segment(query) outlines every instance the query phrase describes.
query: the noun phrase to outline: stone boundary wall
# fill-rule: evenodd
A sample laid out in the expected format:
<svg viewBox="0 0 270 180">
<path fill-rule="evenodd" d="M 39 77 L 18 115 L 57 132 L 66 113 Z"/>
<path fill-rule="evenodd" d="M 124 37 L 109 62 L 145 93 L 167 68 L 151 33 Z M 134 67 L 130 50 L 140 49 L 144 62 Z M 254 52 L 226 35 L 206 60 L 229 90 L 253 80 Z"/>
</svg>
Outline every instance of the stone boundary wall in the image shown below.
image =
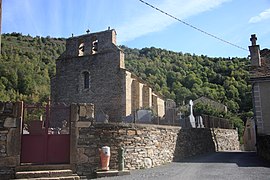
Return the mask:
<svg viewBox="0 0 270 180">
<path fill-rule="evenodd" d="M 23 104 L 19 102 L 14 103 L 8 102 L 0 102 L 0 179 L 9 179 L 14 178 L 14 171 L 15 167 L 19 165 L 20 161 L 20 151 L 21 143 L 20 130 Z"/>
<path fill-rule="evenodd" d="M 130 169 L 150 168 L 161 165 L 187 157 L 220 150 L 239 150 L 238 134 L 236 130 L 230 129 L 182 129 L 179 127 L 155 125 L 107 123 L 105 124 L 93 124 L 88 127 L 77 126 L 78 137 L 77 144 L 76 170 L 79 175 L 84 175 L 90 177 L 96 169 L 100 168 L 99 149 L 103 146 L 107 146 L 111 147 L 111 154 L 110 169 L 118 169 L 118 149 L 123 146 L 125 150 L 125 168 Z M 81 123 L 79 120 L 77 123 Z"/>
<path fill-rule="evenodd" d="M 210 130 L 212 130 L 212 134 L 213 142 L 215 143 L 215 147 L 216 151 L 225 151 L 236 150 L 240 150 L 240 144 L 238 136 L 238 131 L 235 129 L 224 129 L 214 128 Z"/>
<path fill-rule="evenodd" d="M 260 135 L 258 136 L 257 137 L 257 151 L 258 155 L 268 161 L 270 161 L 270 135 Z"/>
<path fill-rule="evenodd" d="M 125 151 L 125 168 L 130 169 L 150 168 L 171 162 L 183 159 L 183 158 L 209 152 L 224 150 L 239 150 L 238 134 L 236 130 L 232 129 L 210 129 L 206 128 L 198 129 L 184 129 L 174 126 L 135 124 L 113 123 L 94 123 L 94 105 L 84 103 L 80 104 L 71 104 L 71 129 L 70 152 L 70 163 L 74 172 L 84 176 L 91 177 L 94 171 L 100 167 L 99 149 L 103 146 L 111 146 L 111 156 L 110 169 L 118 169 L 118 151 L 120 147 L 124 147 Z M 14 171 L 15 167 L 20 165 L 21 137 L 21 127 L 23 108 L 23 102 L 11 103 L 0 103 L 0 179 L 10 179 L 14 178 Z"/>
</svg>

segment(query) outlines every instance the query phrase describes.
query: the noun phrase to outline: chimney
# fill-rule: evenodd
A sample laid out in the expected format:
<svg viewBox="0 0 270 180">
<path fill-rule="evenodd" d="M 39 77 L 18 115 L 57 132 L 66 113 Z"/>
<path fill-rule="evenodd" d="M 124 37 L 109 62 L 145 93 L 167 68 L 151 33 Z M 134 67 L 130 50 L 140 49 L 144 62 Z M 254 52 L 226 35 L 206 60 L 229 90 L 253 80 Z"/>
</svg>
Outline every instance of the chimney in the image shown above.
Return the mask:
<svg viewBox="0 0 270 180">
<path fill-rule="evenodd" d="M 251 47 L 250 45 L 249 48 L 251 59 L 251 66 L 256 67 L 260 67 L 261 65 L 260 49 L 260 46 L 258 45 L 256 45 L 256 41 L 257 39 L 256 34 L 252 34 L 250 39 L 251 43 Z"/>
</svg>

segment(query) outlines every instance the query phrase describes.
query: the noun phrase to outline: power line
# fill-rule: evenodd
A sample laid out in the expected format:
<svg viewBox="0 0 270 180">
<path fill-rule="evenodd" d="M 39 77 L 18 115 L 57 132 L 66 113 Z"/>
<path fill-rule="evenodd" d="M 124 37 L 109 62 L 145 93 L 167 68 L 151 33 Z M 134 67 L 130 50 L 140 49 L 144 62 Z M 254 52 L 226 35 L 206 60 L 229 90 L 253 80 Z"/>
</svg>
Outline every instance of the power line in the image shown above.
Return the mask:
<svg viewBox="0 0 270 180">
<path fill-rule="evenodd" d="M 139 1 L 152 8 L 172 18 L 192 28 L 198 31 L 211 37 L 223 42 L 240 49 L 243 50 L 248 51 L 247 49 L 235 44 L 218 37 L 217 36 L 207 32 L 188 23 L 168 13 L 148 3 L 142 0 L 139 0 Z"/>
</svg>

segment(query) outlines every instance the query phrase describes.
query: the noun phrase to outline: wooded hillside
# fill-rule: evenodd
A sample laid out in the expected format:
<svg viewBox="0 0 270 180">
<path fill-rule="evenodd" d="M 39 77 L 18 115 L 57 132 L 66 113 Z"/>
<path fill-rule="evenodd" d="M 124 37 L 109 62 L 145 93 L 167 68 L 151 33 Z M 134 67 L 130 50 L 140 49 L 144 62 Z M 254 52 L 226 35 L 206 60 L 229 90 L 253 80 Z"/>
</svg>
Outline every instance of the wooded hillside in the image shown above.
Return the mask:
<svg viewBox="0 0 270 180">
<path fill-rule="evenodd" d="M 125 51 L 126 68 L 149 83 L 158 91 L 166 97 L 175 100 L 179 106 L 192 99 L 194 100 L 199 97 L 205 96 L 227 105 L 229 110 L 235 114 L 240 114 L 245 116 L 252 108 L 251 93 L 251 87 L 248 83 L 249 74 L 248 69 L 249 60 L 246 58 L 211 58 L 204 55 L 198 56 L 198 55 L 179 52 L 175 52 L 157 48 L 132 49 L 124 46 L 119 46 Z M 50 77 L 54 76 L 55 72 L 55 61 L 65 48 L 65 39 L 61 38 L 37 37 L 25 36 L 19 33 L 2 34 L 2 54 L 0 62 L 0 101 L 10 101 L 23 100 L 27 102 L 43 102 L 48 99 L 50 92 Z"/>
</svg>

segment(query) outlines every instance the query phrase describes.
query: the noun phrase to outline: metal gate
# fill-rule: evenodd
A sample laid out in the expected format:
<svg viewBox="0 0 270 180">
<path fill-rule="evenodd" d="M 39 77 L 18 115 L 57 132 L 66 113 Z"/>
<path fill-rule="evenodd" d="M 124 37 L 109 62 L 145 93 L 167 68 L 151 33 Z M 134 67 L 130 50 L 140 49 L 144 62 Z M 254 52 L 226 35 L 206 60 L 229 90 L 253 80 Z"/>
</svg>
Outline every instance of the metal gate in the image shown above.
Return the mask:
<svg viewBox="0 0 270 180">
<path fill-rule="evenodd" d="M 63 104 L 56 104 L 52 105 L 48 104 L 44 106 L 40 105 L 24 105 L 23 126 L 22 134 L 21 155 L 21 163 L 44 164 L 48 164 L 69 163 L 70 151 L 70 107 Z"/>
</svg>

